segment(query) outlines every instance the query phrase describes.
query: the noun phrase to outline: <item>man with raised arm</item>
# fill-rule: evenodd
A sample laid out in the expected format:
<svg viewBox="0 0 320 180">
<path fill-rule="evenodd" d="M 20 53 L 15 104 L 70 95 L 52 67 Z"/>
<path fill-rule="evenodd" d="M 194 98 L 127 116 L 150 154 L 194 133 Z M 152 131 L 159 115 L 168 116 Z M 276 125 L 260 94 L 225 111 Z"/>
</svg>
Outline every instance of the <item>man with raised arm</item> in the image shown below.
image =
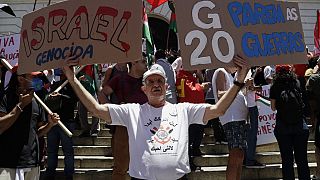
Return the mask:
<svg viewBox="0 0 320 180">
<path fill-rule="evenodd" d="M 170 179 L 181 179 L 186 174 L 190 172 L 190 168 L 188 158 L 188 128 L 190 124 L 206 124 L 208 120 L 213 119 L 224 114 L 243 85 L 244 80 L 249 69 L 245 60 L 239 56 L 235 56 L 233 60 L 238 69 L 238 73 L 236 79 L 236 83 L 227 92 L 215 105 L 186 103 L 172 104 L 165 100 L 167 87 L 165 71 L 157 65 L 153 65 L 143 76 L 143 85 L 141 88 L 148 98 L 148 102 L 142 105 L 138 104 L 123 104 L 119 105 L 111 104 L 100 104 L 90 95 L 76 78 L 73 71 L 69 66 L 78 65 L 79 61 L 68 59 L 65 63 L 63 69 L 71 85 L 74 89 L 80 100 L 87 106 L 88 110 L 96 116 L 110 124 L 126 126 L 129 134 L 129 146 L 130 158 L 129 173 L 132 179 L 165 180 Z"/>
</svg>

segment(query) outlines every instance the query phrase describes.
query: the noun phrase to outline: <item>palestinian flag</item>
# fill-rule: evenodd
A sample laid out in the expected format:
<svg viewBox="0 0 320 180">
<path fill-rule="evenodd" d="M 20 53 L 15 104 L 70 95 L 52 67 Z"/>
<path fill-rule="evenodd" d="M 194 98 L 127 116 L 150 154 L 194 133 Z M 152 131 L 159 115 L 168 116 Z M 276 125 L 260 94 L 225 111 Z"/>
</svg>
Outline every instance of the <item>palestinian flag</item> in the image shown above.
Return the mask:
<svg viewBox="0 0 320 180">
<path fill-rule="evenodd" d="M 169 0 L 147 0 L 147 2 L 150 2 L 148 3 L 152 5 L 151 11 L 150 9 L 150 12 L 154 10 L 154 9 L 158 7 L 164 3 L 168 1 Z"/>
<path fill-rule="evenodd" d="M 148 66 L 151 66 L 152 64 L 152 56 L 154 53 L 154 48 L 153 44 L 152 37 L 149 26 L 148 21 L 148 19 L 144 5 L 143 8 L 143 38 L 145 38 L 146 53 L 145 51 L 146 55 L 147 53 Z"/>
<path fill-rule="evenodd" d="M 169 29 L 175 31 L 173 32 L 177 33 L 177 27 L 176 20 L 175 7 L 174 2 L 171 0 L 169 0 L 168 3 L 168 5 L 169 7 L 172 12 L 171 11 L 171 16 L 170 20 Z"/>
<path fill-rule="evenodd" d="M 98 71 L 98 66 L 97 64 L 93 64 L 91 65 L 87 65 L 76 75 L 80 82 L 91 95 L 95 96 L 97 92 L 99 87 L 98 82 L 98 76 L 99 78 Z"/>
<path fill-rule="evenodd" d="M 171 15 L 169 27 L 169 29 L 174 31 L 176 34 L 177 32 L 176 17 L 176 14 L 173 12 L 172 11 Z"/>
</svg>

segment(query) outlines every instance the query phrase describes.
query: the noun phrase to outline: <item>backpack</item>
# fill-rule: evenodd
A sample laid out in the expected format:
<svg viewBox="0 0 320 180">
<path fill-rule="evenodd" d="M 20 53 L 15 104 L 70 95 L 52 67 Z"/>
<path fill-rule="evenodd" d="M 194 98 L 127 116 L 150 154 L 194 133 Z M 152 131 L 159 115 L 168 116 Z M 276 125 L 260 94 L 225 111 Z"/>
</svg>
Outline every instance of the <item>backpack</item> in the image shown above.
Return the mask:
<svg viewBox="0 0 320 180">
<path fill-rule="evenodd" d="M 304 105 L 301 92 L 296 88 L 285 88 L 285 89 L 281 91 L 280 98 L 276 102 L 278 107 L 277 110 L 277 115 L 279 118 L 281 122 L 283 122 L 288 125 L 294 125 L 303 122 L 304 117 L 303 112 Z"/>
</svg>

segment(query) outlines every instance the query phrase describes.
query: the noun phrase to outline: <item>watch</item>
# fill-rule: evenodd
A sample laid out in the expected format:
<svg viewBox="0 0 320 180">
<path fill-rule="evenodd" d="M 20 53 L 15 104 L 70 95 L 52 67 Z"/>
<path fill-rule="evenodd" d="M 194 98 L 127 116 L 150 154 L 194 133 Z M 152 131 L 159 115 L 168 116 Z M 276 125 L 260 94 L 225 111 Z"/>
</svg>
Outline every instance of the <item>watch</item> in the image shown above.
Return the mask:
<svg viewBox="0 0 320 180">
<path fill-rule="evenodd" d="M 244 87 L 245 85 L 245 83 L 241 83 L 235 80 L 233 82 L 234 86 L 235 85 L 239 87 L 240 87 L 240 89 Z"/>
</svg>

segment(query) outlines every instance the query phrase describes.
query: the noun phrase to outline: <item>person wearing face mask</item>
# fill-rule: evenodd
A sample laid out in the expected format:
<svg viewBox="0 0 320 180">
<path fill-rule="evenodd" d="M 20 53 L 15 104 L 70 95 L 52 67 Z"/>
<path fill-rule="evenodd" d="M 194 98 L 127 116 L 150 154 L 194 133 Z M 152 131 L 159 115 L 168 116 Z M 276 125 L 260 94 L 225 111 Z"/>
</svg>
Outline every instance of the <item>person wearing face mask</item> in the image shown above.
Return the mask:
<svg viewBox="0 0 320 180">
<path fill-rule="evenodd" d="M 33 97 L 34 91 L 34 87 L 32 87 L 33 74 L 26 74 L 18 75 L 15 66 L 12 71 L 13 72 L 7 88 L 0 104 L 0 177 L 6 179 L 19 180 L 23 179 L 28 180 L 38 180 L 40 175 L 40 170 L 39 166 L 40 162 L 39 155 L 39 144 L 38 137 L 41 137 L 49 131 L 54 126 L 55 126 L 60 118 L 57 114 L 48 115 L 48 122 L 43 110 Z M 42 126 L 38 125 L 43 122 Z"/>
<path fill-rule="evenodd" d="M 34 91 L 41 100 L 44 101 L 45 98 L 48 93 L 47 89 L 50 87 L 50 84 L 46 76 L 42 72 L 38 71 L 39 72 L 31 72 L 32 78 L 31 86 L 33 87 Z M 39 149 L 40 169 L 43 170 L 45 169 L 46 163 L 45 155 L 47 154 L 47 149 L 46 142 L 44 137 L 39 137 Z M 46 122 L 41 122 L 40 125 L 42 125 Z"/>
<path fill-rule="evenodd" d="M 235 84 L 230 87 L 223 97 L 214 105 L 202 103 L 198 104 L 188 103 L 184 103 L 172 104 L 166 100 L 166 92 L 168 85 L 166 82 L 166 76 L 165 72 L 161 66 L 157 64 L 154 65 L 147 71 L 143 75 L 141 88 L 147 97 L 148 102 L 141 105 L 136 103 L 122 104 L 100 104 L 88 93 L 75 76 L 73 71 L 69 66 L 79 65 L 79 59 L 74 60 L 70 57 L 66 59 L 63 69 L 68 80 L 79 98 L 88 109 L 89 111 L 109 124 L 125 126 L 128 130 L 130 159 L 129 166 L 129 175 L 134 179 L 161 180 L 185 179 L 185 175 L 190 172 L 190 167 L 188 155 L 188 129 L 190 124 L 207 124 L 208 121 L 224 114 L 233 101 L 244 84 L 244 80 L 249 69 L 245 59 L 239 56 L 235 56 L 233 62 L 238 70 Z"/>
</svg>

